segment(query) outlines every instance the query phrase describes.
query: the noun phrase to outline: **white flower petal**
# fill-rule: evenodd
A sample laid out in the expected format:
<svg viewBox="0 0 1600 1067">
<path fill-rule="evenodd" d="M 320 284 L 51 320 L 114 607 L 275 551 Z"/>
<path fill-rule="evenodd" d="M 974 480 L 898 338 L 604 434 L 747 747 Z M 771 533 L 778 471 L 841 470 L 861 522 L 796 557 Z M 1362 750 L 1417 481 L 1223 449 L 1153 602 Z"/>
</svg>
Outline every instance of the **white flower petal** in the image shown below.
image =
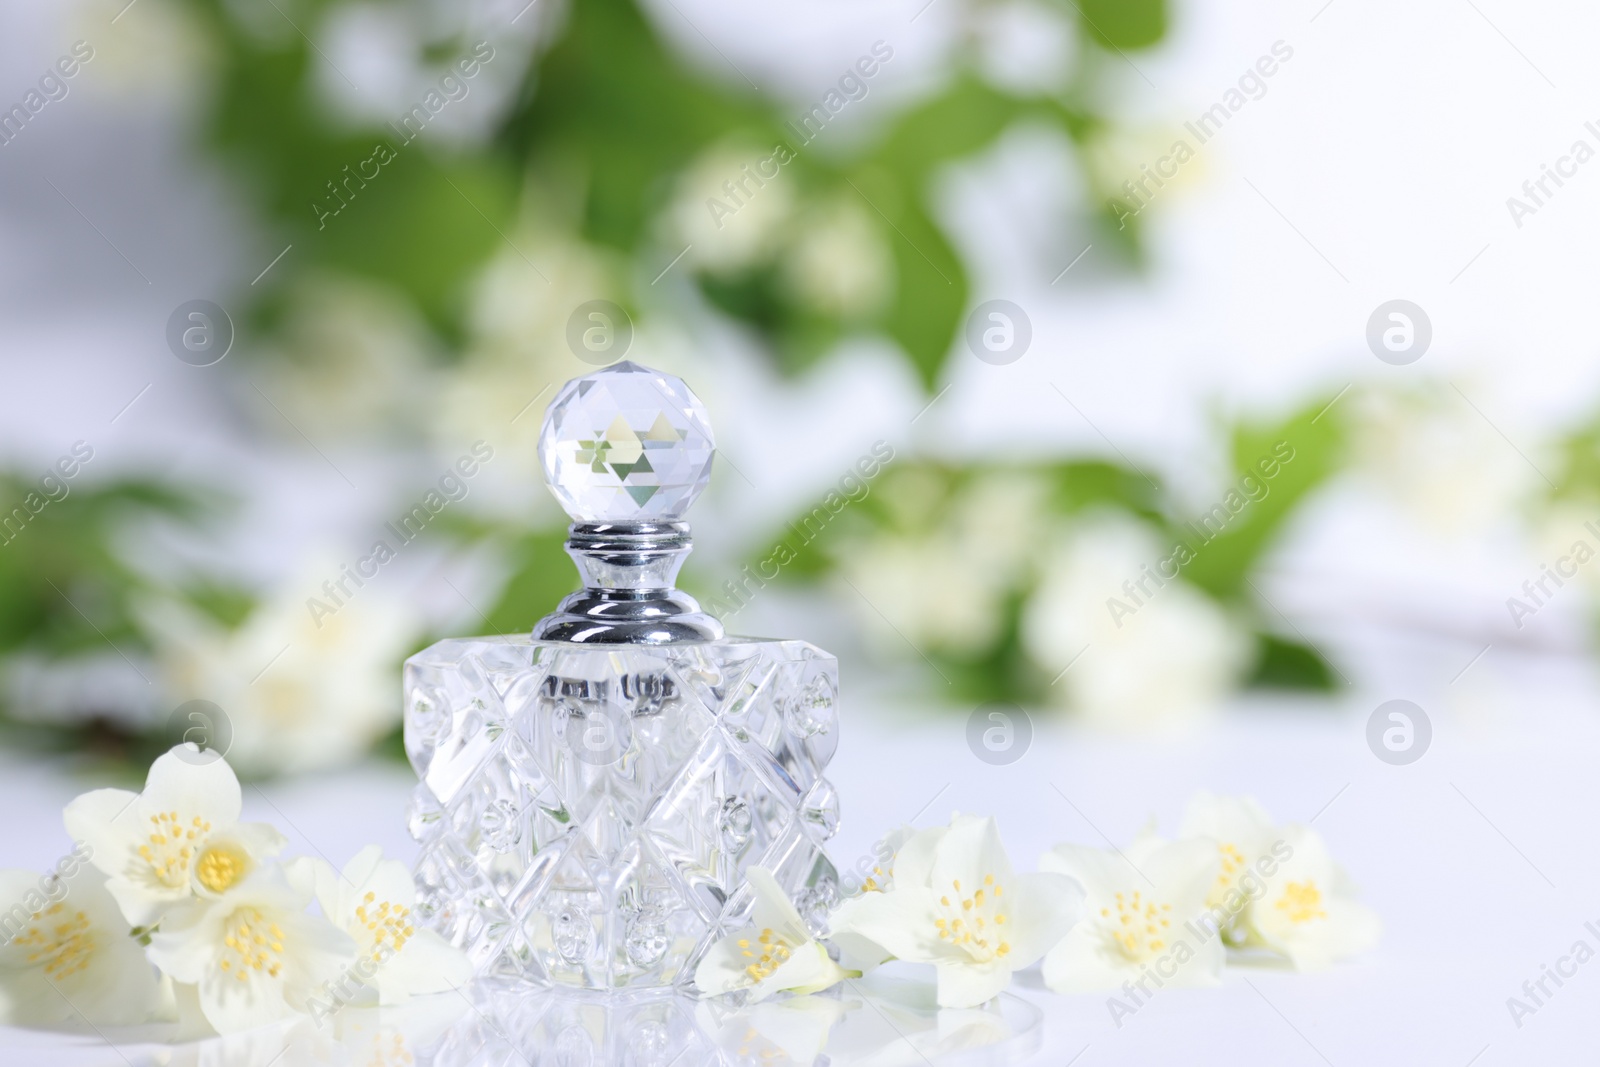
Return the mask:
<svg viewBox="0 0 1600 1067">
<path fill-rule="evenodd" d="M 24 941 L 13 940 L 0 950 L 0 1016 L 17 1025 L 48 1023 L 79 1017 L 94 1025 L 130 1025 L 150 1021 L 157 1007 L 159 987 L 154 971 L 137 942 L 130 938 L 120 909 L 105 888 L 104 874 L 84 869 L 66 881 L 53 884 L 59 895 L 25 918 L 17 933 Z M 38 901 L 39 877 L 20 872 L 4 872 L 0 885 L 6 899 Z M 18 917 L 15 910 L 4 917 L 8 928 Z"/>
<path fill-rule="evenodd" d="M 746 879 L 754 894 L 754 906 L 752 910 L 752 921 L 757 930 L 770 929 L 791 942 L 810 940 L 810 933 L 788 896 L 769 871 L 761 867 L 750 867 L 746 873 Z"/>
<path fill-rule="evenodd" d="M 1040 871 L 1070 876 L 1083 886 L 1090 906 L 1099 907 L 1103 901 L 1108 900 L 1128 882 L 1139 877 L 1137 870 L 1124 855 L 1085 846 L 1059 844 L 1042 856 L 1038 864 Z"/>
<path fill-rule="evenodd" d="M 792 955 L 769 976 L 756 983 L 752 995 L 752 1002 L 759 1001 L 779 991 L 794 990 L 806 993 L 815 993 L 827 988 L 850 975 L 835 963 L 820 944 L 814 941 L 809 941 L 796 948 Z"/>
<path fill-rule="evenodd" d="M 139 815 L 135 807 L 138 794 L 118 789 L 100 789 L 81 794 L 68 803 L 62 816 L 69 837 L 88 845 L 92 850 L 89 862 L 108 875 L 120 875 L 137 838 L 142 837 Z"/>
<path fill-rule="evenodd" d="M 945 1008 L 971 1008 L 986 1003 L 1005 989 L 1011 980 L 1012 969 L 1005 961 L 997 960 L 991 963 L 979 965 L 969 962 L 942 962 L 936 965 L 938 1004 Z"/>
<path fill-rule="evenodd" d="M 213 831 L 219 831 L 237 822 L 242 808 L 242 791 L 236 775 L 225 759 L 204 757 L 197 746 L 187 742 L 157 758 L 150 769 L 140 804 L 150 811 L 176 811 L 185 825 L 196 816 L 212 824 Z"/>
<path fill-rule="evenodd" d="M 720 939 L 709 948 L 697 966 L 694 983 L 703 994 L 710 996 L 719 996 L 749 986 L 752 980 L 744 968 L 749 964 L 738 941 L 752 941 L 752 930 L 744 930 Z"/>
<path fill-rule="evenodd" d="M 918 886 L 902 886 L 898 885 L 888 893 L 868 893 L 844 903 L 832 914 L 833 929 L 856 934 L 881 947 L 894 957 L 914 962 L 933 962 L 956 957 L 961 951 L 938 938 L 936 899 L 931 889 Z"/>
<path fill-rule="evenodd" d="M 895 852 L 891 877 L 897 885 L 927 886 L 931 884 L 935 853 L 949 829 L 942 826 L 914 832 Z"/>
<path fill-rule="evenodd" d="M 152 933 L 148 952 L 150 960 L 176 982 L 193 985 L 198 984 L 205 973 L 223 938 L 222 927 L 227 915 L 218 905 L 203 901 L 194 901 L 164 916 L 160 929 Z"/>
<path fill-rule="evenodd" d="M 1005 961 L 1010 968 L 1019 969 L 1032 965 L 1061 940 L 1078 920 L 1084 899 L 1084 889 L 1076 880 L 1060 874 L 1039 873 L 1012 876 L 1005 884 L 1006 924 L 1004 931 L 1005 940 L 1012 947 Z"/>
<path fill-rule="evenodd" d="M 378 869 L 382 859 L 382 848 L 374 844 L 364 848 L 348 862 L 341 873 L 346 886 L 358 895 L 369 887 L 368 883 Z M 410 884 L 409 875 L 405 880 Z M 408 906 L 412 901 L 406 901 Z"/>
<path fill-rule="evenodd" d="M 379 992 L 380 1003 L 387 1005 L 397 1004 L 413 996 L 459 989 L 472 979 L 473 969 L 467 956 L 433 930 L 419 929 L 407 940 L 403 948 L 380 966 L 370 984 L 375 984 Z"/>
<path fill-rule="evenodd" d="M 938 893 L 948 892 L 954 883 L 965 883 L 968 892 L 982 885 L 986 875 L 1006 884 L 1013 870 L 1000 838 L 994 818 L 957 815 L 937 847 L 929 885 Z"/>
<path fill-rule="evenodd" d="M 835 923 L 827 939 L 839 952 L 839 963 L 846 969 L 863 972 L 873 969 L 893 958 L 893 954 L 876 943 L 852 930 L 838 928 Z"/>
</svg>

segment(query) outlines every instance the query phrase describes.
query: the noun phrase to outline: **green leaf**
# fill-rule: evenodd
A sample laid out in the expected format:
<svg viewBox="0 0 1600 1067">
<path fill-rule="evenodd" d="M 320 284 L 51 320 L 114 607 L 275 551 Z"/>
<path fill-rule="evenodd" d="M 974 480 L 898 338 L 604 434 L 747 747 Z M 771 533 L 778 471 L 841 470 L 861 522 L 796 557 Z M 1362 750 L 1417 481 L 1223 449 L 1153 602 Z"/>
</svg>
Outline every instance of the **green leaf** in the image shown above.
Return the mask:
<svg viewBox="0 0 1600 1067">
<path fill-rule="evenodd" d="M 1336 688 L 1331 667 L 1315 649 L 1305 644 L 1264 633 L 1258 635 L 1257 657 L 1255 666 L 1245 685 L 1251 688 L 1327 691 Z"/>
<path fill-rule="evenodd" d="M 511 548 L 515 569 L 499 600 L 489 612 L 485 624 L 490 634 L 527 632 L 564 597 L 579 588 L 577 572 L 565 551 L 566 531 L 558 528 L 532 532 L 520 538 Z"/>
<path fill-rule="evenodd" d="M 1196 555 L 1183 569 L 1184 576 L 1220 599 L 1243 598 L 1249 574 L 1299 503 L 1339 468 L 1344 433 L 1338 411 L 1323 398 L 1280 423 L 1260 426 L 1242 425 L 1234 429 L 1232 451 L 1235 477 L 1211 507 L 1179 524 L 1174 532 Z"/>
<path fill-rule="evenodd" d="M 1114 49 L 1133 49 L 1144 48 L 1159 42 L 1167 32 L 1168 18 L 1165 0 L 1067 0 L 1077 11 L 1085 29 L 1094 40 L 1106 47 Z"/>
</svg>

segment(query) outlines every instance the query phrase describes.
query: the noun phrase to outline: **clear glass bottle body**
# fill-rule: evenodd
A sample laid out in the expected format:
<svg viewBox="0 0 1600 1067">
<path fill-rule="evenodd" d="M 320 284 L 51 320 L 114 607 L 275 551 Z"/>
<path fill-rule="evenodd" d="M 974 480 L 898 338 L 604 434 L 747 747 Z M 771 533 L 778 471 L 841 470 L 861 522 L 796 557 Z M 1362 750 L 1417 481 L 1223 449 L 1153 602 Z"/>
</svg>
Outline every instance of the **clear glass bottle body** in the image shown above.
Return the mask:
<svg viewBox="0 0 1600 1067">
<path fill-rule="evenodd" d="M 817 924 L 837 897 L 837 875 L 823 848 L 838 825 L 838 796 L 822 774 L 838 742 L 836 659 L 804 642 L 739 638 L 663 645 L 587 645 L 515 636 L 444 640 L 409 659 L 404 671 L 405 743 L 420 782 L 413 796 L 408 825 L 422 848 L 416 868 L 419 917 L 469 954 L 480 975 L 539 985 L 559 984 L 597 989 L 689 987 L 699 958 L 712 941 L 747 924 L 751 903 L 743 872 L 753 864 L 771 869 L 811 923 Z"/>
</svg>

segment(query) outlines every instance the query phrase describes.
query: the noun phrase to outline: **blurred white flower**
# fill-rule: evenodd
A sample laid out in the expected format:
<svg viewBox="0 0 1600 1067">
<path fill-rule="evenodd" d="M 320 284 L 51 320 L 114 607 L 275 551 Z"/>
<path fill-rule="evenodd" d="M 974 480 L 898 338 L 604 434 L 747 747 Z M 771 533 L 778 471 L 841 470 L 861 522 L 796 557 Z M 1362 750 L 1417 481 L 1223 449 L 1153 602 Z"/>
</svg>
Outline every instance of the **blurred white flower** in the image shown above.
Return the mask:
<svg viewBox="0 0 1600 1067">
<path fill-rule="evenodd" d="M 227 758 L 249 773 L 290 773 L 345 764 L 359 757 L 401 722 L 395 673 L 421 627 L 417 614 L 407 601 L 385 588 L 382 576 L 359 589 L 330 615 L 308 609 L 308 597 L 330 604 L 320 582 L 339 571 L 331 566 L 321 571 L 309 570 L 283 584 L 233 631 L 186 604 L 166 599 L 146 605 L 142 612 L 155 645 L 155 657 L 173 694 L 210 700 L 221 708 L 233 732 Z"/>
<path fill-rule="evenodd" d="M 1332 962 L 1368 951 L 1376 945 L 1382 926 L 1376 914 L 1352 898 L 1320 835 L 1306 825 L 1286 826 L 1280 833 L 1292 852 L 1266 880 L 1265 893 L 1250 907 L 1249 918 L 1252 941 L 1284 955 L 1299 971 L 1327 968 Z"/>
<path fill-rule="evenodd" d="M 495 447 L 498 459 L 493 477 L 505 486 L 516 485 L 524 506 L 548 503 L 537 453 L 537 441 L 545 410 L 565 381 L 598 368 L 579 359 L 568 345 L 568 320 L 587 302 L 609 298 L 615 289 L 605 259 L 596 251 L 574 239 L 528 225 L 511 235 L 517 249 L 498 251 L 473 284 L 468 319 L 468 345 L 461 362 L 447 371 L 429 411 L 434 439 L 442 450 L 457 449 L 462 442 L 484 439 Z"/>
<path fill-rule="evenodd" d="M 1434 536 L 1457 541 L 1482 536 L 1516 516 L 1526 515 L 1532 498 L 1546 488 L 1539 473 L 1473 405 L 1481 406 L 1496 395 L 1489 386 L 1465 379 L 1460 389 L 1438 385 L 1426 393 L 1374 389 L 1351 399 L 1357 427 L 1352 436 L 1357 464 L 1383 489 L 1396 506 Z M 1505 424 L 1520 448 L 1538 463 L 1543 443 L 1521 426 Z"/>
<path fill-rule="evenodd" d="M 268 824 L 238 822 L 242 801 L 240 785 L 227 761 L 186 743 L 157 758 L 151 766 L 144 790 L 137 794 L 121 789 L 100 789 L 80 795 L 67 805 L 63 817 L 68 834 L 92 848 L 90 862 L 108 876 L 105 888 L 118 903 L 129 926 L 149 926 L 196 894 L 214 898 L 240 882 L 284 847 L 285 839 Z"/>
<path fill-rule="evenodd" d="M 1074 526 L 1046 560 L 1042 581 L 1026 607 L 1022 623 L 1022 643 L 1036 662 L 1057 678 L 1051 693 L 1093 723 L 1129 730 L 1159 729 L 1188 722 L 1208 712 L 1230 691 L 1251 655 L 1248 637 L 1218 604 L 1180 577 L 1158 585 L 1143 576 L 1146 568 L 1169 556 L 1147 526 L 1126 515 L 1104 513 L 1086 518 Z M 1123 583 L 1145 580 L 1144 593 L 1129 593 Z"/>
<path fill-rule="evenodd" d="M 369 846 L 358 853 L 340 873 L 321 860 L 308 860 L 314 873 L 317 899 L 324 915 L 353 939 L 357 955 L 351 974 L 377 991 L 379 1004 L 394 1005 L 416 995 L 459 989 L 472 978 L 472 966 L 466 956 L 433 930 L 414 928 L 415 887 L 409 868 L 398 861 L 383 859 L 379 845 Z"/>
<path fill-rule="evenodd" d="M 1005 598 L 1027 577 L 1034 545 L 1029 532 L 1042 524 L 1049 490 L 1041 478 L 1020 472 L 997 472 L 974 479 L 944 502 L 942 485 L 909 468 L 880 487 L 889 508 L 897 514 L 900 528 L 927 532 L 910 536 L 881 532 L 848 542 L 837 554 L 839 572 L 854 588 L 841 590 L 866 627 L 885 647 L 900 651 L 908 640 L 913 646 L 963 654 L 983 651 L 1000 638 Z"/>
<path fill-rule="evenodd" d="M 1150 973 L 1158 987 L 1216 985 L 1225 956 L 1221 938 L 1199 921 L 1219 866 L 1217 852 L 1209 841 L 1168 842 L 1146 835 L 1120 853 L 1063 844 L 1042 856 L 1040 869 L 1075 878 L 1087 892 L 1085 916 L 1045 958 L 1042 975 L 1050 989 L 1064 993 L 1117 989 Z"/>
<path fill-rule="evenodd" d="M 138 20 L 120 19 L 126 0 L 90 0 L 66 8 L 68 26 L 61 31 L 70 39 L 82 38 L 93 48 L 92 75 L 74 80 L 71 91 L 90 93 L 123 107 L 142 106 L 157 114 L 198 109 L 211 96 L 218 49 L 207 21 L 176 5 L 155 5 Z M 105 33 L 103 29 L 115 19 L 118 33 Z M 130 98 L 145 98 L 140 104 L 130 104 Z"/>
<path fill-rule="evenodd" d="M 1060 9 L 1030 0 L 1011 0 L 1007 2 L 976 5 L 970 9 L 980 69 L 987 80 L 1000 87 L 1020 94 L 1057 93 L 1064 88 L 1076 65 L 1076 21 L 1065 17 Z"/>
<path fill-rule="evenodd" d="M 81 869 L 69 878 L 44 879 L 51 894 L 40 893 L 41 879 L 30 871 L 0 870 L 0 906 L 10 910 L 0 914 L 8 940 L 0 941 L 0 1021 L 8 1025 L 46 1025 L 78 1017 L 92 1025 L 134 1025 L 152 1020 L 159 1002 L 157 977 L 139 942 L 129 935 L 129 925 L 106 887 L 105 876 L 91 869 Z"/>
<path fill-rule="evenodd" d="M 222 1034 L 244 1031 L 306 1012 L 312 993 L 339 976 L 355 961 L 356 943 L 326 919 L 304 912 L 313 897 L 312 871 L 302 866 L 263 868 L 216 900 L 198 900 L 168 915 L 151 937 L 148 957 L 176 982 L 196 986 L 201 1010 L 212 1027 Z"/>
<path fill-rule="evenodd" d="M 783 172 L 782 153 L 774 153 L 775 146 L 728 144 L 707 151 L 681 174 L 668 218 L 673 240 L 688 247 L 685 265 L 706 267 L 719 271 L 731 271 L 756 265 L 775 253 L 794 210 L 793 177 Z"/>
<path fill-rule="evenodd" d="M 807 211 L 795 225 L 795 234 L 782 260 L 785 280 L 801 301 L 822 312 L 847 319 L 863 318 L 878 310 L 890 296 L 894 278 L 894 260 L 877 226 L 861 206 L 843 199 Z"/>
<path fill-rule="evenodd" d="M 336 436 L 355 437 L 412 429 L 430 395 L 430 332 L 411 302 L 397 292 L 378 284 L 346 276 L 321 274 L 296 284 L 281 339 L 274 341 L 257 371 L 265 395 L 317 439 Z M 282 416 L 270 409 L 263 414 L 268 425 L 283 427 Z"/>
<path fill-rule="evenodd" d="M 833 930 L 858 934 L 898 959 L 935 965 L 937 977 L 937 1000 L 941 1007 L 968 1008 L 983 1004 L 1005 989 L 1014 971 L 1031 965 L 1061 940 L 1078 916 L 1084 888 L 1071 879 L 1054 873 L 1015 874 L 992 818 L 956 815 L 949 826 L 920 832 L 901 847 L 894 863 L 892 888 L 885 892 L 869 892 L 840 904 L 830 919 Z"/>
<path fill-rule="evenodd" d="M 839 561 L 839 572 L 848 585 L 841 593 L 881 646 L 899 652 L 907 641 L 916 649 L 934 649 L 959 653 L 985 649 L 999 637 L 1004 586 L 983 566 L 968 566 L 959 541 L 944 530 L 913 540 L 885 534 L 851 544 Z"/>
<path fill-rule="evenodd" d="M 751 927 L 723 938 L 710 947 L 695 972 L 695 984 L 705 995 L 718 995 L 749 989 L 751 1003 L 763 1000 L 775 993 L 786 990 L 804 994 L 819 992 L 858 972 L 846 971 L 833 961 L 824 947 L 812 936 L 797 910 L 768 870 L 752 866 L 745 876 L 754 896 Z"/>
</svg>

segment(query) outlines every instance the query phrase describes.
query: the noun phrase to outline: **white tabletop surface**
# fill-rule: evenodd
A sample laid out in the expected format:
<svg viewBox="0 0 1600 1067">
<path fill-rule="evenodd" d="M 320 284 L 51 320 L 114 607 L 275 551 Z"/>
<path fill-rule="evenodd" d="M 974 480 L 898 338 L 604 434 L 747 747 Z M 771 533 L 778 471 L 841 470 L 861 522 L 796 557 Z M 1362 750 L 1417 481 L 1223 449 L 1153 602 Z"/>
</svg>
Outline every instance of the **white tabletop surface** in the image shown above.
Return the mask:
<svg viewBox="0 0 1600 1067">
<path fill-rule="evenodd" d="M 842 867 L 867 851 L 883 830 L 922 811 L 920 825 L 941 821 L 954 809 L 995 815 L 1017 866 L 1028 869 L 1053 842 L 1125 843 L 1153 816 L 1171 832 L 1189 795 L 1200 789 L 1254 794 L 1279 821 L 1311 819 L 1385 924 L 1381 946 L 1366 958 L 1311 975 L 1259 968 L 1229 968 L 1219 989 L 1166 991 L 1118 1029 L 1102 996 L 1059 996 L 1040 990 L 1036 971 L 1013 986 L 1047 1014 L 1043 1049 L 1028 1062 L 1086 1067 L 1110 1064 L 1318 1065 L 1431 1064 L 1450 1066 L 1578 1062 L 1593 1055 L 1600 967 L 1580 972 L 1518 1028 L 1505 1002 L 1580 939 L 1598 943 L 1583 924 L 1600 920 L 1600 850 L 1594 833 L 1600 786 L 1593 769 L 1600 728 L 1590 708 L 1566 707 L 1530 682 L 1495 699 L 1459 699 L 1444 690 L 1433 703 L 1433 746 L 1419 762 L 1399 768 L 1382 763 L 1365 748 L 1364 724 L 1376 701 L 1343 701 L 1343 709 L 1275 703 L 1241 708 L 1182 740 L 1117 739 L 1042 722 L 1027 754 L 1011 767 L 991 767 L 973 758 L 964 745 L 965 715 L 853 714 L 832 771 L 846 814 L 832 853 Z M 410 772 L 372 764 L 342 774 L 246 789 L 246 817 L 274 821 L 291 839 L 288 854 L 316 851 L 338 865 L 370 841 L 407 860 L 414 854 L 402 823 Z M 50 764 L 0 755 L 0 808 L 6 811 L 3 864 L 35 867 L 55 861 L 67 843 L 58 811 L 77 791 L 95 785 Z M 103 1064 L 189 1062 L 145 1048 L 112 1050 L 83 1037 L 0 1029 L 0 1063 Z"/>
</svg>

